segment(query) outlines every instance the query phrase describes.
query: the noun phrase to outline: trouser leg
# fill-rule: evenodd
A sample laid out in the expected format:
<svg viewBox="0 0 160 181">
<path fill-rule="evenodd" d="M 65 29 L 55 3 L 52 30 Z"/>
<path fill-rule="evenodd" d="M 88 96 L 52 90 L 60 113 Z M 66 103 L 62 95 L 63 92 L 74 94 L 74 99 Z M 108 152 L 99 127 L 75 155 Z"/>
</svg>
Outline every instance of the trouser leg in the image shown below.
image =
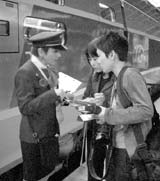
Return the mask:
<svg viewBox="0 0 160 181">
<path fill-rule="evenodd" d="M 114 151 L 113 156 L 115 168 L 115 181 L 132 181 L 131 175 L 132 167 L 130 160 L 130 159 L 126 150 L 127 149 L 121 149 L 115 148 Z"/>
</svg>

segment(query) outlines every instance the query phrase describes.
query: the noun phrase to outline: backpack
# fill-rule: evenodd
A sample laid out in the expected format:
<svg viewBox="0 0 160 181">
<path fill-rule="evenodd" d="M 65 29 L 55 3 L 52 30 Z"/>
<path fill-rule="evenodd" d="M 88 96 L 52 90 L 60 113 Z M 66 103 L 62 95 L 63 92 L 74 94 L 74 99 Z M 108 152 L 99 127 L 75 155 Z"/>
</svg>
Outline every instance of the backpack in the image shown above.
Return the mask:
<svg viewBox="0 0 160 181">
<path fill-rule="evenodd" d="M 148 181 L 155 180 L 159 179 L 160 175 L 160 128 L 160 124 L 159 115 L 153 103 L 154 110 L 154 114 L 152 118 L 152 127 L 146 138 L 146 140 L 143 140 L 143 136 L 141 128 L 138 124 L 133 125 L 133 129 L 138 145 L 134 155 L 133 155 L 132 159 L 131 159 L 135 169 L 133 171 L 133 178 L 137 180 L 146 180 Z M 123 88 L 123 83 L 122 85 L 123 77 L 123 76 L 127 68 L 129 68 L 128 66 L 124 66 L 121 70 L 117 79 L 117 93 L 119 97 L 119 99 L 123 107 L 126 108 L 133 105 L 132 104 L 131 102 L 128 98 Z"/>
</svg>

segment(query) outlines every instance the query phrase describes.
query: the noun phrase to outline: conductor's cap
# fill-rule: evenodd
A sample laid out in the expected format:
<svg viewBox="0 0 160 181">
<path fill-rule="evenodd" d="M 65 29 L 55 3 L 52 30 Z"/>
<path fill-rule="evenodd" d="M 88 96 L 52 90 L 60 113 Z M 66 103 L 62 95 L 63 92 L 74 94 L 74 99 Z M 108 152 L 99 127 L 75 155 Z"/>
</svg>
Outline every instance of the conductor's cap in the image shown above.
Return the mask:
<svg viewBox="0 0 160 181">
<path fill-rule="evenodd" d="M 49 31 L 45 31 L 47 32 L 41 32 L 37 34 L 32 36 L 31 38 L 30 36 L 29 42 L 31 42 L 33 46 L 38 47 L 52 47 L 56 49 L 63 50 L 67 50 L 67 48 L 64 44 L 65 40 L 64 42 L 64 31 L 59 31 L 55 32 Z"/>
</svg>

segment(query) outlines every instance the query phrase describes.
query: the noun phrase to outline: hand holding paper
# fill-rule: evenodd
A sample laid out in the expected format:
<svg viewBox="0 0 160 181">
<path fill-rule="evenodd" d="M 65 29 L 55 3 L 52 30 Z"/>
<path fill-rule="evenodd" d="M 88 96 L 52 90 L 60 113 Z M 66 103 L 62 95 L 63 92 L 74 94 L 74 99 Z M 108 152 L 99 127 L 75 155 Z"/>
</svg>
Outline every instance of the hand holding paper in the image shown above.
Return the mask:
<svg viewBox="0 0 160 181">
<path fill-rule="evenodd" d="M 97 123 L 100 124 L 106 123 L 105 122 L 105 113 L 107 109 L 107 108 L 100 106 L 95 105 L 97 104 L 91 103 L 83 102 L 83 99 L 80 103 L 80 106 L 78 107 L 78 111 L 81 113 L 80 116 L 83 121 L 88 121 L 92 120 L 97 119 Z"/>
<path fill-rule="evenodd" d="M 62 89 L 54 89 L 57 96 L 59 96 L 61 99 L 62 101 L 64 99 L 66 94 L 64 90 Z"/>
</svg>

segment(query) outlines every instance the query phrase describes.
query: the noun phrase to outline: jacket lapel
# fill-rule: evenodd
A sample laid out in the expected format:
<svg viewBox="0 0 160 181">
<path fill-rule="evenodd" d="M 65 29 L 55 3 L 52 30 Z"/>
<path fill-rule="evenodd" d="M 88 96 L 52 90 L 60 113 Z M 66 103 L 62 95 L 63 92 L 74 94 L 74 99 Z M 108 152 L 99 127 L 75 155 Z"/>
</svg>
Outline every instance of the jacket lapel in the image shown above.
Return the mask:
<svg viewBox="0 0 160 181">
<path fill-rule="evenodd" d="M 49 85 L 47 81 L 43 76 L 39 70 L 32 62 L 31 60 L 30 63 L 31 68 L 32 66 L 32 71 L 34 75 L 35 79 L 37 83 L 36 84 L 40 85 L 38 86 L 44 89 L 44 88 L 47 89 L 45 88 L 50 89 Z"/>
<path fill-rule="evenodd" d="M 32 62 L 31 60 L 30 62 L 31 66 L 36 77 L 40 79 L 44 77 L 43 76 L 39 70 Z"/>
</svg>

